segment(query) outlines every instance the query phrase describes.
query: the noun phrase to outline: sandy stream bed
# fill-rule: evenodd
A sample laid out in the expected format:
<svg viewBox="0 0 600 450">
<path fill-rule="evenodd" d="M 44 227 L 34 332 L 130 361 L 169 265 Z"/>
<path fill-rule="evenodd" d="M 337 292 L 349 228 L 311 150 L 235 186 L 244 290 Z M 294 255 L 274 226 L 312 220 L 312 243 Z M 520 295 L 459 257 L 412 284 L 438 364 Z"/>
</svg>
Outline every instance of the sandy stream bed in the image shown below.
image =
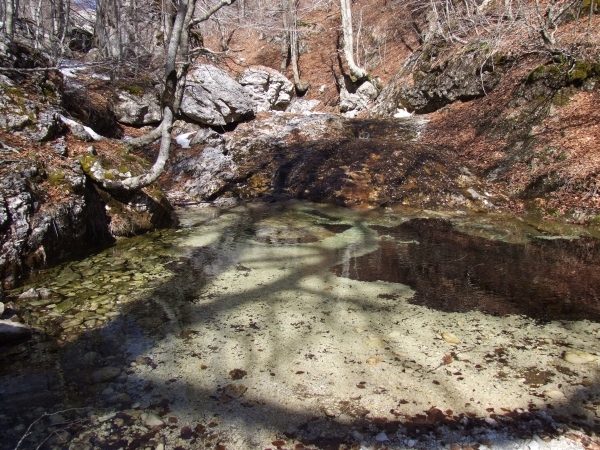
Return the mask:
<svg viewBox="0 0 600 450">
<path fill-rule="evenodd" d="M 94 448 L 187 448 L 247 449 L 280 448 L 444 448 L 560 449 L 595 448 L 600 414 L 599 352 L 600 324 L 586 321 L 540 323 L 519 314 L 497 317 L 477 311 L 448 313 L 408 303 L 414 292 L 405 285 L 380 281 L 363 282 L 337 276 L 329 269 L 337 263 L 348 272 L 353 258 L 373 251 L 378 245 L 379 236 L 347 212 L 337 211 L 337 221 L 351 225 L 334 233 L 318 223 L 304 224 L 297 215 L 307 214 L 306 206 L 299 212 L 254 219 L 250 238 L 234 233 L 248 221 L 246 208 L 233 209 L 216 220 L 208 213 L 189 211 L 182 214 L 184 229 L 175 239 L 179 259 L 164 266 L 160 286 L 121 303 L 120 315 L 105 323 L 98 339 L 71 338 L 71 348 L 62 355 L 63 372 L 69 367 L 65 360 L 78 357 L 78 366 L 61 386 L 65 391 L 56 407 L 81 406 L 82 411 L 62 413 L 54 425 L 67 430 L 62 444 L 55 433 L 48 442 L 59 448 L 86 450 Z M 33 448 L 50 428 L 33 433 L 19 448 Z M 110 351 L 102 353 L 89 342 L 109 341 Z M 24 434 L 23 425 L 18 425 L 10 432 Z M 571 351 L 582 351 L 571 360 Z M 304 243 L 299 236 L 313 236 Z M 86 420 L 73 426 L 76 418 Z"/>
</svg>

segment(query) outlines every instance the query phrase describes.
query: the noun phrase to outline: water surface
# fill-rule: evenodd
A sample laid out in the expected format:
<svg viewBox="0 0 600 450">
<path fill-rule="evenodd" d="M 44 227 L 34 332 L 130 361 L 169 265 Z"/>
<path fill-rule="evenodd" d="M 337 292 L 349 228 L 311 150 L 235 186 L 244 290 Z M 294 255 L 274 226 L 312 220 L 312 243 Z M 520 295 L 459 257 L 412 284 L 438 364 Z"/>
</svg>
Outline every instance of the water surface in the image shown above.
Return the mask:
<svg viewBox="0 0 600 450">
<path fill-rule="evenodd" d="M 65 447 L 95 435 L 90 448 L 154 448 L 161 441 L 173 447 L 261 448 L 279 442 L 323 448 L 374 442 L 382 431 L 397 448 L 408 448 L 413 439 L 439 449 L 443 426 L 447 442 L 474 443 L 458 429 L 466 425 L 483 430 L 493 421 L 506 420 L 506 439 L 517 440 L 510 427 L 532 436 L 554 428 L 552 414 L 585 429 L 595 429 L 598 418 L 598 361 L 577 366 L 563 359 L 566 350 L 578 350 L 597 358 L 599 334 L 599 242 L 574 226 L 553 234 L 514 217 L 386 210 L 359 211 L 298 202 L 288 204 L 238 206 L 230 209 L 194 208 L 180 211 L 181 227 L 124 240 L 102 253 L 40 273 L 12 295 L 34 288 L 43 298 L 16 300 L 21 318 L 37 329 L 32 342 L 4 350 L 0 372 L 0 428 L 12 449 L 28 425 L 45 412 L 82 407 L 86 420 L 76 420 L 82 413 L 65 413 Z M 26 443 L 35 448 L 54 426 L 42 420 Z M 148 414 L 156 414 L 166 424 L 155 431 L 144 422 Z"/>
</svg>

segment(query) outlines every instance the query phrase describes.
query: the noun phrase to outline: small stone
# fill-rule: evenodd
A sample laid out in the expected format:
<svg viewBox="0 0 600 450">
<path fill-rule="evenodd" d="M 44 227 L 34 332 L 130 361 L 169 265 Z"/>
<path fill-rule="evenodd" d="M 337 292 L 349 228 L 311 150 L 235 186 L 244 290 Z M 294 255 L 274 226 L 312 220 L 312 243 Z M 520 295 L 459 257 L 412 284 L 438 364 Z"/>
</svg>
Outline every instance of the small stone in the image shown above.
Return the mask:
<svg viewBox="0 0 600 450">
<path fill-rule="evenodd" d="M 4 312 L 5 308 L 5 307 L 4 303 L 0 302 L 0 318 Z"/>
<path fill-rule="evenodd" d="M 165 425 L 161 418 L 154 414 L 150 413 L 146 415 L 146 416 L 143 420 L 144 425 L 150 429 L 153 430 L 158 430 L 164 427 Z"/>
<path fill-rule="evenodd" d="M 596 357 L 584 351 L 571 350 L 564 352 L 563 359 L 568 362 L 575 364 L 583 364 L 590 363 L 596 361 Z"/>
<path fill-rule="evenodd" d="M 193 435 L 193 431 L 190 426 L 185 426 L 181 428 L 180 435 L 182 439 L 187 439 L 185 440 L 191 439 Z"/>
<path fill-rule="evenodd" d="M 563 392 L 559 390 L 553 389 L 551 390 L 547 390 L 543 392 L 544 395 L 549 398 L 555 400 L 560 400 L 565 398 L 565 396 Z"/>
<path fill-rule="evenodd" d="M 138 356 L 135 361 L 137 365 L 148 365 L 152 364 L 152 360 L 150 357 L 144 356 Z"/>
<path fill-rule="evenodd" d="M 92 155 L 96 155 L 97 153 L 94 147 L 95 146 L 88 146 L 86 150 L 87 150 L 88 153 Z"/>
<path fill-rule="evenodd" d="M 118 427 L 122 427 L 124 424 L 124 420 L 121 418 L 116 418 L 113 423 Z"/>
<path fill-rule="evenodd" d="M 239 380 L 243 378 L 247 375 L 247 372 L 245 370 L 239 369 L 234 369 L 229 372 L 229 377 L 234 380 Z"/>
<path fill-rule="evenodd" d="M 375 436 L 375 440 L 379 442 L 389 441 L 389 439 L 385 433 L 386 432 L 380 432 L 379 434 Z"/>
<path fill-rule="evenodd" d="M 380 358 L 373 356 L 371 357 L 370 357 L 366 360 L 367 364 L 371 365 L 375 365 L 379 364 L 382 360 Z"/>
<path fill-rule="evenodd" d="M 26 291 L 19 295 L 18 299 L 39 299 L 40 297 L 40 293 L 35 289 L 34 288 L 30 288 L 30 289 Z"/>
<path fill-rule="evenodd" d="M 116 413 L 114 412 L 107 414 L 98 418 L 98 421 L 102 423 L 107 421 L 110 420 L 116 416 Z"/>
<path fill-rule="evenodd" d="M 527 444 L 527 448 L 530 450 L 538 450 L 540 447 L 539 443 L 537 441 L 533 440 Z"/>
<path fill-rule="evenodd" d="M 93 373 L 91 379 L 94 384 L 96 384 L 110 381 L 116 378 L 120 375 L 121 369 L 117 367 L 111 366 L 101 368 Z"/>
<path fill-rule="evenodd" d="M 358 441 L 359 441 L 363 440 L 364 436 L 365 435 L 357 430 L 353 430 L 352 433 L 353 438 Z"/>
<path fill-rule="evenodd" d="M 108 397 L 114 394 L 114 389 L 112 387 L 108 387 L 102 391 L 102 395 L 105 397 Z"/>
<path fill-rule="evenodd" d="M 127 393 L 123 393 L 117 396 L 117 398 L 118 402 L 123 403 L 129 403 L 131 402 L 131 398 Z"/>
<path fill-rule="evenodd" d="M 68 329 L 76 327 L 82 324 L 83 323 L 82 319 L 78 318 L 71 320 L 62 323 L 61 325 L 63 328 L 64 329 Z"/>
<path fill-rule="evenodd" d="M 443 332 L 441 335 L 443 339 L 447 342 L 451 344 L 458 344 L 462 341 L 460 339 L 453 334 L 449 332 Z"/>
<path fill-rule="evenodd" d="M 247 390 L 247 387 L 243 385 L 229 384 L 230 385 L 226 385 L 223 389 L 223 393 L 227 396 L 236 399 L 240 398 Z"/>
</svg>

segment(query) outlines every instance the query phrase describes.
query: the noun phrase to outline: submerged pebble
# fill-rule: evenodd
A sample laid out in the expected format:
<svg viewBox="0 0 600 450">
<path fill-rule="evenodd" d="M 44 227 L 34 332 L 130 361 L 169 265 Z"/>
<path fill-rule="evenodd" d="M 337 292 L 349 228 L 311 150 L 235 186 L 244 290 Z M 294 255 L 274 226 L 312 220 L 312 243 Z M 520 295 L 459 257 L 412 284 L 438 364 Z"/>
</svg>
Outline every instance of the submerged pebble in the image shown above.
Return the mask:
<svg viewBox="0 0 600 450">
<path fill-rule="evenodd" d="M 593 362 L 597 359 L 595 356 L 583 351 L 572 350 L 564 352 L 563 359 L 568 362 L 575 364 L 585 364 Z"/>
<path fill-rule="evenodd" d="M 459 344 L 461 341 L 458 337 L 453 334 L 449 332 L 443 332 L 441 335 L 443 339 L 447 342 L 451 344 Z"/>
</svg>

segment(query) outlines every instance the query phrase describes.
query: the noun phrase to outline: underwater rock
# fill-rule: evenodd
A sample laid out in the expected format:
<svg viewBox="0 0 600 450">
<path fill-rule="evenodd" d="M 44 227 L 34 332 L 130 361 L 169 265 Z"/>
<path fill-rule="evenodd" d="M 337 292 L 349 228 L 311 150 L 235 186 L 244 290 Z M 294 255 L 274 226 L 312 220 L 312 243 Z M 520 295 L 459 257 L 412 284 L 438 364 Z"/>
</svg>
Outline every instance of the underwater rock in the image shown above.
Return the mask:
<svg viewBox="0 0 600 450">
<path fill-rule="evenodd" d="M 241 384 L 229 384 L 224 387 L 223 392 L 225 395 L 234 399 L 238 399 L 239 398 L 246 392 L 248 388 L 245 386 Z"/>
<path fill-rule="evenodd" d="M 145 426 L 153 430 L 158 430 L 164 427 L 166 425 L 165 424 L 161 418 L 154 414 L 150 413 L 143 417 L 143 422 Z"/>
<path fill-rule="evenodd" d="M 120 368 L 113 366 L 107 366 L 97 370 L 93 373 L 91 378 L 93 383 L 96 384 L 111 381 L 119 376 L 121 372 Z"/>
<path fill-rule="evenodd" d="M 34 288 L 30 288 L 30 289 L 26 291 L 19 295 L 19 299 L 39 299 L 40 297 L 40 293 Z"/>
<path fill-rule="evenodd" d="M 447 342 L 451 344 L 458 344 L 461 342 L 460 339 L 453 334 L 448 332 L 443 332 L 441 335 L 443 339 Z"/>
<path fill-rule="evenodd" d="M 31 338 L 32 332 L 30 328 L 25 325 L 18 323 L 13 322 L 9 320 L 0 320 L 0 345 L 9 344 L 13 344 L 23 342 Z"/>
</svg>

